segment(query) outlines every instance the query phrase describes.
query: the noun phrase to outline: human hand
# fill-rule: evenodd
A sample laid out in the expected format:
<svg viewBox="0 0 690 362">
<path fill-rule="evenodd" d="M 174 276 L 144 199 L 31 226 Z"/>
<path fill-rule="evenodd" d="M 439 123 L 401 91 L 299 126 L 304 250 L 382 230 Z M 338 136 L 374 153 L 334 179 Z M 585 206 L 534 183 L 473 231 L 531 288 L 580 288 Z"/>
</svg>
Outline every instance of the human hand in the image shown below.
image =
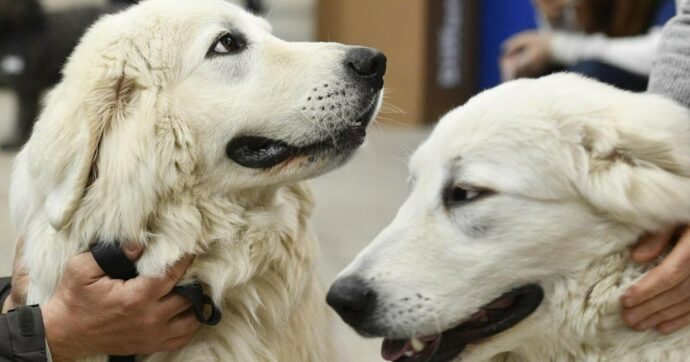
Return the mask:
<svg viewBox="0 0 690 362">
<path fill-rule="evenodd" d="M 551 35 L 549 33 L 537 31 L 526 31 L 515 35 L 508 39 L 503 45 L 503 53 L 500 60 L 500 65 L 504 80 L 506 81 L 522 77 L 535 77 L 541 75 L 546 72 L 552 63 L 552 59 L 549 48 L 549 44 Z"/>
<path fill-rule="evenodd" d="M 560 18 L 562 18 L 564 11 L 566 7 L 572 4 L 572 0 L 533 0 L 534 5 L 547 21 L 552 24 L 557 23 Z"/>
<path fill-rule="evenodd" d="M 656 267 L 649 272 L 623 295 L 622 302 L 624 307 L 623 320 L 629 326 L 637 330 L 645 330 L 654 328 L 662 334 L 669 334 L 690 324 L 690 228 L 684 226 L 680 228 L 675 227 L 666 229 L 656 234 L 645 236 L 639 240 L 632 253 L 633 259 L 641 263 L 646 263 L 658 257 L 670 242 L 677 240 L 676 244 L 668 256 Z"/>
<path fill-rule="evenodd" d="M 12 285 L 11 293 L 7 298 L 1 308 L 1 313 L 6 313 L 10 310 L 25 304 L 26 292 L 29 280 L 28 275 L 21 256 L 23 252 L 23 240 L 19 239 L 15 248 L 15 254 L 13 262 Z"/>
<path fill-rule="evenodd" d="M 109 279 L 99 267 L 91 253 L 84 253 L 73 257 L 68 263 L 54 294 L 48 302 L 41 306 L 44 321 L 46 338 L 54 361 L 68 361 L 95 354 L 123 355 L 144 354 L 179 349 L 188 343 L 199 326 L 187 299 L 177 294 L 169 294 L 191 263 L 192 257 L 185 257 L 169 269 L 166 276 L 159 278 L 138 277 L 127 281 Z M 141 254 L 142 248 L 126 248 L 122 249 L 132 261 Z"/>
</svg>

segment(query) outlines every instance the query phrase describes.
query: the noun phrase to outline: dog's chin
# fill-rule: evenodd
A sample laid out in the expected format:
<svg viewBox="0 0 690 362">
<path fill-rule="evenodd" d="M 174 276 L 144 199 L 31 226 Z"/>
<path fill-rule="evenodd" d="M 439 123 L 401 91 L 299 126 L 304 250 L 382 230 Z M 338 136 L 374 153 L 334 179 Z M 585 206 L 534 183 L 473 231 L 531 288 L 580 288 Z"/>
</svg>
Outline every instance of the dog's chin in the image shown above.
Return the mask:
<svg viewBox="0 0 690 362">
<path fill-rule="evenodd" d="M 538 307 L 543 299 L 543 290 L 539 285 L 529 284 L 511 291 L 487 304 L 461 324 L 439 334 L 408 339 L 384 339 L 382 347 L 382 357 L 388 361 L 405 362 L 427 361 L 432 362 L 445 362 L 454 360 L 462 353 L 467 345 L 481 343 L 488 338 L 510 329 L 533 313 Z"/>
<path fill-rule="evenodd" d="M 331 130 L 326 137 L 300 145 L 293 145 L 283 141 L 255 135 L 240 136 L 232 140 L 227 146 L 226 153 L 229 159 L 246 168 L 267 170 L 299 159 L 307 161 L 303 167 L 322 165 L 324 169 L 331 169 L 342 164 L 364 143 L 367 127 L 376 115 L 378 104 L 378 97 L 376 97 L 369 106 L 357 119 L 350 122 L 344 122 L 340 130 Z"/>
</svg>

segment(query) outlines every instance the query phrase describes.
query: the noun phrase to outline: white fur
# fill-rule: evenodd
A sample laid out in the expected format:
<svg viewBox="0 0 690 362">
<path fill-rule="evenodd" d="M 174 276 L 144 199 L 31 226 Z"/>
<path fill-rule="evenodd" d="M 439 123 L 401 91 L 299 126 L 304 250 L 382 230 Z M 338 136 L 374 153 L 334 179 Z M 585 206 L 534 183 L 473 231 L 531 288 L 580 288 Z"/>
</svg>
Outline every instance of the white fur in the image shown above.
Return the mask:
<svg viewBox="0 0 690 362">
<path fill-rule="evenodd" d="M 118 14 L 103 17 L 89 30 L 65 66 L 63 81 L 50 93 L 31 139 L 16 159 L 12 182 L 12 216 L 25 241 L 25 257 L 30 273 L 29 303 L 43 303 L 51 296 L 67 260 L 96 242 L 117 240 L 143 243 L 145 252 L 136 265 L 142 276 L 162 276 L 168 267 L 185 254 L 197 255 L 185 278 L 200 280 L 224 314 L 220 325 L 201 328 L 191 343 L 180 351 L 149 356 L 148 361 L 327 361 L 336 359 L 329 332 L 329 318 L 314 268 L 318 246 L 307 224 L 313 206 L 308 188 L 298 182 L 337 167 L 346 157 L 303 159 L 298 157 L 266 171 L 244 168 L 225 157 L 225 145 L 236 136 L 255 132 L 299 146 L 330 137 L 330 132 L 346 126 L 359 112 L 355 87 L 349 88 L 348 94 L 334 94 L 331 101 L 343 104 L 340 110 L 309 108 L 309 99 L 350 81 L 344 70 L 344 55 L 349 48 L 339 44 L 283 42 L 269 34 L 270 26 L 264 21 L 222 0 L 149 0 Z M 246 36 L 250 47 L 240 54 L 206 57 L 220 32 L 237 30 Z M 105 356 L 88 357 L 88 361 L 104 360 Z"/>
<path fill-rule="evenodd" d="M 356 276 L 368 282 L 377 294 L 377 309 L 371 320 L 389 337 L 396 338 L 431 335 L 459 325 L 482 306 L 514 288 L 533 282 L 542 285 L 546 296 L 537 311 L 515 327 L 465 349 L 459 359 L 467 361 L 685 361 L 690 353 L 690 328 L 665 337 L 654 331 L 635 332 L 622 325 L 619 296 L 648 269 L 631 261 L 628 250 L 641 234 L 690 220 L 690 113 L 678 104 L 654 95 L 628 93 L 575 75 L 559 74 L 535 80 L 518 80 L 479 95 L 444 117 L 429 139 L 416 151 L 410 163 L 413 191 L 393 221 L 340 276 Z M 450 185 L 467 185 L 494 190 L 497 194 L 448 209 L 442 202 L 443 189 Z"/>
</svg>

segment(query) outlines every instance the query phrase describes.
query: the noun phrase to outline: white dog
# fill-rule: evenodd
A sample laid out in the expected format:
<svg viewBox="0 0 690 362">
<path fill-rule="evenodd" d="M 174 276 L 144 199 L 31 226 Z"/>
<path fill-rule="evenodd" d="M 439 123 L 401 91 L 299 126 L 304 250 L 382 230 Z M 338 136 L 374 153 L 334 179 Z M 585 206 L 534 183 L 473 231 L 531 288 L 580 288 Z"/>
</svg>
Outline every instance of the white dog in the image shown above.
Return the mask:
<svg viewBox="0 0 690 362">
<path fill-rule="evenodd" d="M 380 107 L 386 58 L 376 50 L 323 43 L 286 43 L 272 36 L 268 23 L 222 0 L 150 0 L 119 14 L 104 17 L 89 30 L 65 66 L 63 81 L 50 93 L 31 140 L 16 160 L 12 183 L 12 208 L 15 225 L 25 238 L 25 257 L 30 273 L 29 303 L 43 303 L 50 297 L 68 259 L 96 242 L 135 241 L 145 245 L 145 253 L 137 263 L 139 274 L 158 277 L 185 254 L 197 255 L 185 278 L 199 280 L 225 315 L 219 325 L 200 329 L 191 343 L 181 351 L 151 355 L 148 361 L 334 361 L 325 296 L 313 271 L 318 246 L 307 224 L 312 205 L 308 189 L 298 182 L 335 168 L 345 162 L 364 140 L 366 127 Z"/>
<path fill-rule="evenodd" d="M 536 80 L 519 80 L 485 92 L 444 117 L 431 136 L 415 153 L 410 163 L 412 192 L 392 223 L 342 272 L 327 298 L 344 319 L 364 335 L 385 337 L 382 354 L 389 361 L 686 361 L 690 352 L 690 329 L 665 337 L 654 331 L 640 333 L 625 328 L 620 315 L 619 296 L 647 270 L 631 261 L 629 248 L 642 233 L 690 220 L 690 113 L 680 106 L 658 96 L 625 92 L 574 75 L 560 74 Z"/>
</svg>

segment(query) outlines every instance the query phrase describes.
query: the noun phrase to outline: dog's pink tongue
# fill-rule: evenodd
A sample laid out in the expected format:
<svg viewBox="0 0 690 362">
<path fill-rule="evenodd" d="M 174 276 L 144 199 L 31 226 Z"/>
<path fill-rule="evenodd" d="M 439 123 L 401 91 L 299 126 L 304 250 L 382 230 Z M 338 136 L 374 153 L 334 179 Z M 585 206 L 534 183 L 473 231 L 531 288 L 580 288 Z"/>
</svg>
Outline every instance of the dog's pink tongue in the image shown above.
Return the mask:
<svg viewBox="0 0 690 362">
<path fill-rule="evenodd" d="M 395 339 L 397 340 L 384 339 L 381 351 L 383 359 L 390 361 L 395 361 L 399 359 L 403 356 L 405 352 L 409 350 L 413 350 L 410 340 Z"/>
</svg>

